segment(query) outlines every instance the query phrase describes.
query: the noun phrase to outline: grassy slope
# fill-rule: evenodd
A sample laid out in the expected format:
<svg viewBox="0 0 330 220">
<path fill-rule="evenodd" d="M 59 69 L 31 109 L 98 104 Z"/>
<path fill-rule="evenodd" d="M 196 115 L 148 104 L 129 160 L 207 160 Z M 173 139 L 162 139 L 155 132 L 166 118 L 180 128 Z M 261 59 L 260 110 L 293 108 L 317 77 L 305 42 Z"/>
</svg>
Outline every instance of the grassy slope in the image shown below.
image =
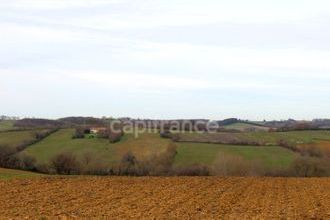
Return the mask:
<svg viewBox="0 0 330 220">
<path fill-rule="evenodd" d="M 76 155 L 81 156 L 86 152 L 90 153 L 93 157 L 110 164 L 119 160 L 123 154 L 131 150 L 138 158 L 160 152 L 166 148 L 170 140 L 160 138 L 158 134 L 142 134 L 136 139 L 131 135 L 125 135 L 120 142 L 112 144 L 105 139 L 71 139 L 74 130 L 70 129 L 62 129 L 36 144 L 26 149 L 27 153 L 37 158 L 37 161 L 41 163 L 49 161 L 55 155 L 62 152 L 74 152 Z"/>
<path fill-rule="evenodd" d="M 5 180 L 9 179 L 18 178 L 25 178 L 38 177 L 43 175 L 41 174 L 34 173 L 32 172 L 24 171 L 8 169 L 0 168 L 0 180 L 6 179 Z"/>
<path fill-rule="evenodd" d="M 13 147 L 25 141 L 26 140 L 33 140 L 34 138 L 33 131 L 12 131 L 10 132 L 0 132 L 0 145 L 4 145 L 13 146 Z"/>
<path fill-rule="evenodd" d="M 224 154 L 237 155 L 249 160 L 259 160 L 267 167 L 285 167 L 289 166 L 294 159 L 296 154 L 286 149 L 280 147 L 274 146 L 257 147 L 251 146 L 238 146 L 228 145 L 214 144 L 192 143 L 178 143 L 178 154 L 175 162 L 177 166 L 187 165 L 197 163 L 201 163 L 211 165 L 218 154 Z"/>
</svg>

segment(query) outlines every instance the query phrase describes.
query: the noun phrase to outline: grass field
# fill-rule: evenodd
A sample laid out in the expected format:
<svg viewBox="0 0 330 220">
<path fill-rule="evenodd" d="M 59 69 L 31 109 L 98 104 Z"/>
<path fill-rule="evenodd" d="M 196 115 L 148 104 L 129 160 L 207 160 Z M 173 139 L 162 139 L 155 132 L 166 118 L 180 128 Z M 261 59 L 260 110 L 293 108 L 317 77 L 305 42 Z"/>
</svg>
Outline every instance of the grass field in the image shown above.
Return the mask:
<svg viewBox="0 0 330 220">
<path fill-rule="evenodd" d="M 39 177 L 43 176 L 43 175 L 31 172 L 18 170 L 14 170 L 10 169 L 0 168 L 0 180 L 16 179 L 16 178 L 23 179 L 34 177 Z"/>
<path fill-rule="evenodd" d="M 0 120 L 0 131 L 4 131 L 11 130 L 15 128 L 14 125 L 14 121 L 8 120 Z"/>
<path fill-rule="evenodd" d="M 261 126 L 254 125 L 246 123 L 238 122 L 239 123 L 235 123 L 228 125 L 224 126 L 225 129 L 232 129 L 236 130 L 243 131 L 250 129 L 253 129 L 257 131 L 267 131 L 269 128 Z"/>
<path fill-rule="evenodd" d="M 83 139 L 72 139 L 73 129 L 62 129 L 46 138 L 40 142 L 26 149 L 25 152 L 35 157 L 39 163 L 44 163 L 50 160 L 54 156 L 63 152 L 74 152 L 78 157 L 88 153 L 98 160 L 110 165 L 121 159 L 122 155 L 130 151 L 140 158 L 144 157 L 164 151 L 169 144 L 169 140 L 160 138 L 158 134 L 145 133 L 140 135 L 136 140 L 133 135 L 125 134 L 120 142 L 112 144 L 108 140 L 96 138 L 90 139 L 87 138 Z"/>
<path fill-rule="evenodd" d="M 235 155 L 240 156 L 248 160 L 259 160 L 264 166 L 269 168 L 288 167 L 292 162 L 295 158 L 296 154 L 289 150 L 276 146 L 239 146 L 215 144 L 191 143 L 178 143 L 178 154 L 176 158 L 175 164 L 178 166 L 189 165 L 196 163 L 202 163 L 208 165 L 212 165 L 217 155 L 221 154 L 230 155 Z"/>
<path fill-rule="evenodd" d="M 261 142 L 265 145 L 277 145 L 278 140 L 285 140 L 290 143 L 297 144 L 305 144 L 312 143 L 316 142 L 320 140 L 330 140 L 330 131 L 293 131 L 289 132 L 252 132 L 232 133 L 218 132 L 220 133 L 208 134 L 190 133 L 180 134 L 183 140 L 187 141 L 196 142 L 205 142 L 221 140 L 241 140 L 248 141 Z"/>
<path fill-rule="evenodd" d="M 35 138 L 34 135 L 34 131 L 28 130 L 26 131 L 14 131 L 4 132 L 0 132 L 0 146 L 3 145 L 11 146 L 14 147 L 18 145 L 25 141 L 33 140 Z"/>
</svg>

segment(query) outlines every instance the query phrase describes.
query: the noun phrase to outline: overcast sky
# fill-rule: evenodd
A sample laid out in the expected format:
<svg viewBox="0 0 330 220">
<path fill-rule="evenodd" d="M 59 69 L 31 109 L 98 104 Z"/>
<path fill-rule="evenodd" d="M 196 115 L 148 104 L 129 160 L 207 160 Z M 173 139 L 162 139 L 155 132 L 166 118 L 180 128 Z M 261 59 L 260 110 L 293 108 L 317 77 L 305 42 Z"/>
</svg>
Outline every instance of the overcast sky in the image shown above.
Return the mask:
<svg viewBox="0 0 330 220">
<path fill-rule="evenodd" d="M 125 116 L 145 118 L 200 118 L 221 119 L 229 117 L 236 117 L 253 120 L 294 118 L 299 119 L 330 118 L 330 0 L 324 0 L 174 0 L 89 0 L 2 0 L 0 6 L 0 114 L 54 118 L 73 115 L 94 116 Z"/>
</svg>

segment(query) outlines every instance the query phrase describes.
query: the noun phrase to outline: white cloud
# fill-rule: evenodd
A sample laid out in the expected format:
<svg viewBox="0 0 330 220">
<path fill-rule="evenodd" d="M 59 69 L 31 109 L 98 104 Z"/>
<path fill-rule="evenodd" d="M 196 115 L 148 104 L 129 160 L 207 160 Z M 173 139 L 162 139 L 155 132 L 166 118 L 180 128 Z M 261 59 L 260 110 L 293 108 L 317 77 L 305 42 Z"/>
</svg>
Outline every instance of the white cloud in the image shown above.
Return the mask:
<svg viewBox="0 0 330 220">
<path fill-rule="evenodd" d="M 243 73 L 246 70 L 261 71 L 265 74 L 265 70 L 271 71 L 275 70 L 297 72 L 305 71 L 328 76 L 328 72 L 330 71 L 330 51 L 314 50 L 306 50 L 295 48 L 262 50 L 246 48 L 225 47 L 217 46 L 201 46 L 185 44 L 179 44 L 171 43 L 165 44 L 141 42 L 141 44 L 136 45 L 138 50 L 132 51 L 132 59 L 142 60 L 140 62 L 171 62 L 180 61 L 186 63 L 191 62 L 191 65 L 200 65 L 200 66 L 220 68 L 226 71 L 239 71 Z"/>
<path fill-rule="evenodd" d="M 135 98 L 148 97 L 148 102 L 140 100 L 141 109 L 150 102 L 159 103 L 157 95 L 171 98 L 174 103 L 194 109 L 190 103 L 193 98 L 206 105 L 212 103 L 230 106 L 229 114 L 237 107 L 237 114 L 242 111 L 241 106 L 234 103 L 246 103 L 251 101 L 255 104 L 246 114 L 254 115 L 253 108 L 262 109 L 265 103 L 279 103 L 277 108 L 288 108 L 289 104 L 322 103 L 325 107 L 330 84 L 330 54 L 327 28 L 330 23 L 329 11 L 330 5 L 329 1 L 321 0 L 264 1 L 260 0 L 249 1 L 237 0 L 232 1 L 160 0 L 135 1 L 131 0 L 98 0 L 94 1 L 80 0 L 14 0 L 2 2 L 0 6 L 0 76 L 2 77 L 0 95 L 8 112 L 12 106 L 22 109 L 20 98 L 38 101 L 48 99 L 50 104 L 42 107 L 50 112 L 58 110 L 53 104 L 62 102 L 73 109 L 63 111 L 72 112 L 90 107 L 80 103 L 75 106 L 71 102 L 75 95 L 88 96 L 100 95 L 100 99 L 90 99 L 96 106 L 100 100 L 121 101 L 122 106 L 118 106 L 117 112 L 122 112 Z M 320 110 L 311 109 L 315 114 L 324 115 Z M 205 34 L 194 34 L 203 29 Z M 156 111 L 157 107 L 152 105 L 151 109 Z M 223 32 L 229 33 L 222 39 Z M 289 31 L 296 28 L 300 31 Z"/>
<path fill-rule="evenodd" d="M 86 7 L 84 8 L 92 7 L 114 3 L 118 3 L 121 1 L 119 0 L 67 0 L 10 0 L 12 1 L 3 2 L 1 3 L 1 7 L 5 7 L 22 9 L 31 10 L 29 9 L 48 10 L 54 10 L 71 8 L 75 8 Z"/>
<path fill-rule="evenodd" d="M 28 42 L 29 44 L 33 43 L 48 42 L 62 42 L 73 41 L 77 39 L 82 34 L 72 31 L 68 31 L 63 29 L 59 29 L 48 27 L 40 26 L 26 25 L 11 23 L 0 22 L 0 28 L 5 31 L 0 35 L 0 39 L 1 43 L 7 43 L 13 41 L 17 43 L 24 42 Z"/>
<path fill-rule="evenodd" d="M 222 23 L 253 24 L 294 23 L 299 24 L 301 23 L 318 22 L 320 17 L 328 15 L 327 10 L 330 6 L 329 1 L 320 0 L 318 1 L 296 1 L 292 3 L 287 1 L 277 4 L 270 4 L 266 1 L 229 1 L 225 2 L 221 1 L 168 1 L 159 8 L 159 4 L 163 1 L 150 2 L 142 4 L 134 1 L 127 2 L 127 6 L 131 5 L 135 10 L 130 10 L 119 13 L 116 11 L 111 11 L 107 13 L 94 14 L 82 17 L 71 18 L 70 22 L 79 26 L 86 27 L 95 28 L 103 30 L 116 30 L 164 27 L 200 25 Z"/>
</svg>

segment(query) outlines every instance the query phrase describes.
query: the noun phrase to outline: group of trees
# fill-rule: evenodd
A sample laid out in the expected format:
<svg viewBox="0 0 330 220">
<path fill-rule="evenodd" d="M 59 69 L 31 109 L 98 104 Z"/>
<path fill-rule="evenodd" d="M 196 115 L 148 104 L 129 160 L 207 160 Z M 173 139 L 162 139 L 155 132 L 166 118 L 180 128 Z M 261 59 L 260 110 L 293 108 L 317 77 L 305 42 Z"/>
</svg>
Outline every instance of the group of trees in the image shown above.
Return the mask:
<svg viewBox="0 0 330 220">
<path fill-rule="evenodd" d="M 63 123 L 59 122 L 60 121 L 46 119 L 42 119 L 26 118 L 27 119 L 23 119 L 15 121 L 14 126 L 18 128 L 26 129 L 37 128 L 55 128 L 62 127 L 63 125 Z"/>
<path fill-rule="evenodd" d="M 309 146 L 296 146 L 296 144 L 290 143 L 284 140 L 279 140 L 278 145 L 293 151 L 299 153 L 300 155 L 294 162 L 290 168 L 282 173 L 286 174 L 288 176 L 301 176 L 305 177 L 318 176 L 330 176 L 330 158 L 321 151 L 321 149 L 311 145 Z"/>
<path fill-rule="evenodd" d="M 32 157 L 26 154 L 21 153 L 20 155 L 19 151 L 16 148 L 7 146 L 0 146 L 0 167 L 6 168 L 27 170 L 34 171 L 35 171 L 35 164 L 36 160 Z"/>
<path fill-rule="evenodd" d="M 114 143 L 119 142 L 124 134 L 123 130 L 121 129 L 113 129 L 107 128 L 107 129 L 99 131 L 97 135 L 97 137 L 102 138 L 108 139 L 110 143 Z"/>
<path fill-rule="evenodd" d="M 97 138 L 101 138 L 108 139 L 110 143 L 114 143 L 120 141 L 122 137 L 124 134 L 123 129 L 121 124 L 116 125 L 102 128 L 98 130 L 97 135 L 96 133 Z M 85 138 L 85 135 L 91 133 L 91 129 L 88 127 L 77 127 L 72 137 L 73 139 L 80 138 Z"/>
<path fill-rule="evenodd" d="M 38 165 L 34 165 L 34 170 L 44 173 L 66 175 L 80 174 L 87 175 L 107 175 L 130 176 L 169 176 L 176 175 L 195 176 L 210 175 L 209 169 L 205 166 L 195 165 L 184 167 L 175 167 L 174 162 L 177 152 L 175 144 L 170 143 L 164 152 L 145 158 L 138 158 L 131 152 L 125 153 L 117 164 L 111 166 L 103 162 L 99 158 L 95 158 L 93 154 L 87 152 L 80 156 L 67 152 L 61 153 L 53 157 L 48 164 Z"/>
<path fill-rule="evenodd" d="M 0 118 L 0 120 L 19 120 L 19 117 L 13 116 L 9 116 L 1 115 Z"/>
<path fill-rule="evenodd" d="M 280 146 L 286 148 L 290 150 L 298 153 L 302 156 L 316 157 L 321 158 L 325 156 L 322 151 L 318 148 L 314 146 L 310 145 L 311 146 L 297 146 L 296 144 L 290 143 L 288 141 L 281 139 L 277 142 L 278 146 Z"/>
</svg>

